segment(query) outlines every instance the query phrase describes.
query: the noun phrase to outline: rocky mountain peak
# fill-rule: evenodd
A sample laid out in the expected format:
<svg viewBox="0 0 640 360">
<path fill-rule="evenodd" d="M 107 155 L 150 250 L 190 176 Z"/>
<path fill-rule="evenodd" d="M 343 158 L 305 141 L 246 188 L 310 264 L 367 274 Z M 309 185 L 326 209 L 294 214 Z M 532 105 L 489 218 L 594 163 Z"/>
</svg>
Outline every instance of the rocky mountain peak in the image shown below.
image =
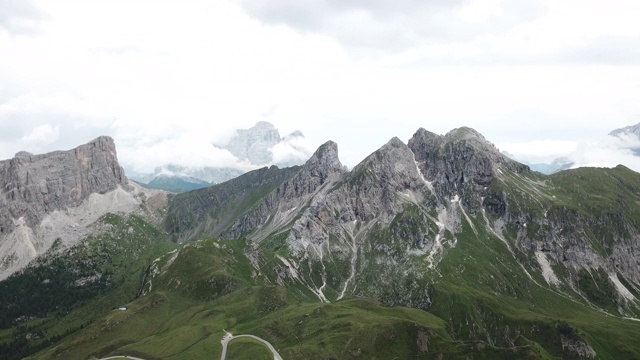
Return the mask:
<svg viewBox="0 0 640 360">
<path fill-rule="evenodd" d="M 490 156 L 496 163 L 502 163 L 504 159 L 512 161 L 499 152 L 499 150 L 492 143 L 485 139 L 485 137 L 474 129 L 467 127 L 461 127 L 449 131 L 443 138 L 443 145 L 450 144 L 453 146 L 460 146 L 460 144 L 465 147 L 472 148 L 477 152 Z"/>
<path fill-rule="evenodd" d="M 499 173 L 499 169 L 517 172 L 528 171 L 528 166 L 519 163 L 506 157 L 491 143 L 475 130 L 467 127 L 462 127 L 453 130 L 443 136 L 434 134 L 423 129 L 419 129 L 409 141 L 408 146 L 412 150 L 421 171 L 428 180 L 433 182 L 439 196 L 445 199 L 458 196 L 468 203 L 473 202 L 470 197 L 465 198 L 464 194 L 480 193 Z M 472 207 L 479 208 L 480 203 L 473 203 Z"/>
<path fill-rule="evenodd" d="M 421 127 L 420 127 L 413 136 L 411 140 L 409 141 L 418 141 L 419 138 L 421 143 L 433 143 L 441 141 L 442 136 L 434 133 L 425 129 Z"/>
<path fill-rule="evenodd" d="M 20 151 L 13 156 L 17 158 L 20 157 L 28 157 L 33 156 L 33 154 L 29 152 L 25 151 Z"/>
<path fill-rule="evenodd" d="M 382 173 L 391 174 L 396 172 L 395 168 L 404 169 L 407 162 L 411 162 L 408 166 L 409 168 L 414 167 L 413 160 L 413 156 L 410 149 L 397 137 L 393 137 L 384 145 L 362 161 L 362 162 L 355 166 L 352 172 L 354 175 L 366 169 L 372 169 L 376 173 Z"/>
<path fill-rule="evenodd" d="M 128 182 L 118 162 L 114 139 L 103 136 L 69 151 L 60 151 L 39 155 L 27 155 L 23 152 L 13 159 L 0 161 L 0 187 L 3 195 L 0 199 L 0 207 L 5 209 L 0 215 L 0 233 L 9 230 L 14 219 L 23 217 L 27 225 L 32 226 L 38 224 L 44 214 L 60 209 L 76 206 L 92 193 L 104 193 L 116 189 L 117 185 L 126 186 Z"/>
<path fill-rule="evenodd" d="M 119 211 L 131 211 L 139 205 L 140 198 L 136 197 L 134 187 L 130 186 L 122 168 L 118 162 L 114 140 L 110 137 L 102 136 L 88 143 L 67 151 L 59 151 L 38 155 L 34 155 L 22 152 L 12 159 L 0 161 L 0 280 L 28 264 L 33 258 L 48 251 L 54 242 L 59 240 L 64 245 L 71 245 L 87 234 L 92 223 L 105 213 Z"/>
<path fill-rule="evenodd" d="M 327 141 L 318 148 L 307 162 L 305 163 L 300 171 L 291 181 L 295 185 L 292 189 L 296 189 L 297 196 L 303 194 L 310 194 L 314 192 L 332 178 L 336 178 L 347 171 L 340 161 L 338 155 L 338 145 L 332 141 Z"/>
<path fill-rule="evenodd" d="M 487 142 L 483 135 L 478 132 L 474 129 L 469 127 L 464 126 L 459 128 L 456 128 L 450 131 L 445 135 L 445 139 L 450 141 L 471 140 L 477 140 L 483 142 Z"/>
<path fill-rule="evenodd" d="M 619 137 L 621 135 L 634 135 L 640 138 L 640 123 L 633 125 L 622 128 L 616 129 L 610 132 L 609 135 L 611 136 L 615 136 Z"/>
<path fill-rule="evenodd" d="M 309 160 L 305 163 L 304 168 L 308 169 L 315 168 L 320 168 L 332 171 L 335 170 L 339 170 L 344 169 L 339 159 L 338 154 L 338 145 L 332 141 L 328 141 L 321 145 L 314 153 Z"/>
<path fill-rule="evenodd" d="M 394 137 L 388 141 L 384 146 L 383 144 L 383 148 L 388 147 L 397 148 L 402 147 L 406 147 L 406 143 L 405 145 L 398 137 Z"/>
<path fill-rule="evenodd" d="M 332 141 L 328 141 L 317 149 L 311 157 L 294 176 L 269 193 L 257 206 L 235 222 L 225 235 L 231 238 L 237 238 L 243 234 L 258 230 L 254 239 L 260 240 L 271 231 L 292 221 L 300 211 L 307 206 L 314 196 L 321 192 L 326 190 L 328 186 L 341 177 L 347 170 L 340 162 L 338 155 L 338 145 Z M 273 218 L 273 214 L 281 214 L 277 218 Z"/>
<path fill-rule="evenodd" d="M 268 150 L 282 140 L 278 130 L 270 123 L 265 121 L 261 121 L 249 129 L 243 129 L 237 130 L 235 136 L 231 138 L 225 148 L 231 152 L 235 156 L 242 160 L 247 160 L 254 164 L 267 164 L 271 162 L 271 152 Z"/>
<path fill-rule="evenodd" d="M 303 133 L 301 131 L 297 130 L 296 130 L 290 134 L 286 136 L 285 135 L 285 139 L 297 138 L 298 137 L 304 138 L 305 137 Z"/>
</svg>

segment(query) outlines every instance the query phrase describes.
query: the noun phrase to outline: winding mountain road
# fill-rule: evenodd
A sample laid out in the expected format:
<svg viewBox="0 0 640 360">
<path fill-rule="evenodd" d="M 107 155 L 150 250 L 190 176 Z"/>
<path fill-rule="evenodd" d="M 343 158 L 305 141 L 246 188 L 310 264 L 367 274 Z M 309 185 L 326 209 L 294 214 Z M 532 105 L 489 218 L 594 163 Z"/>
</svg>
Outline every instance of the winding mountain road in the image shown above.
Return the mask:
<svg viewBox="0 0 640 360">
<path fill-rule="evenodd" d="M 228 343 L 232 340 L 243 337 L 251 338 L 255 340 L 259 341 L 269 348 L 269 349 L 273 354 L 275 360 L 283 360 L 279 353 L 276 350 L 270 343 L 263 339 L 253 335 L 239 335 L 233 336 L 231 333 L 227 332 L 223 337 L 221 341 L 223 348 L 221 356 L 221 360 L 226 360 L 226 355 Z"/>
<path fill-rule="evenodd" d="M 273 346 L 267 341 L 263 339 L 253 335 L 244 334 L 235 336 L 228 332 L 226 332 L 221 341 L 223 348 L 221 356 L 221 360 L 226 360 L 227 347 L 229 342 L 235 339 L 244 337 L 253 339 L 258 341 L 262 343 L 269 348 L 269 349 L 273 354 L 275 360 L 283 360 L 281 356 Z M 113 356 L 100 359 L 101 360 L 127 359 L 136 360 L 145 360 L 143 359 L 131 356 L 122 355 L 120 356 Z"/>
</svg>

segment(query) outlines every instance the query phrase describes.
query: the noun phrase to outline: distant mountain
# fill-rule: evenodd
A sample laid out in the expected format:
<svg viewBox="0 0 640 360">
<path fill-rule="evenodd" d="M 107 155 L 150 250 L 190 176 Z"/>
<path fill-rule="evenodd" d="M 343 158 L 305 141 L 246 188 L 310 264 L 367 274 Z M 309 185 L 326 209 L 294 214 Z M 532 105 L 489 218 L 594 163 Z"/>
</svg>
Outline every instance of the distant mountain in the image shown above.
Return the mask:
<svg viewBox="0 0 640 360">
<path fill-rule="evenodd" d="M 145 174 L 137 173 L 133 172 L 129 177 L 134 180 L 142 184 L 149 185 L 153 188 L 152 183 L 159 184 L 167 183 L 172 181 L 177 184 L 180 183 L 189 183 L 207 185 L 221 183 L 245 173 L 243 171 L 231 168 L 199 167 L 188 167 L 170 164 L 155 169 L 153 173 Z"/>
<path fill-rule="evenodd" d="M 214 184 L 197 178 L 184 176 L 160 175 L 153 178 L 145 187 L 173 192 L 182 192 L 209 187 Z"/>
<path fill-rule="evenodd" d="M 311 151 L 308 149 L 299 145 L 298 142 L 305 138 L 302 132 L 297 130 L 286 136 L 281 137 L 279 131 L 269 122 L 261 121 L 248 130 L 237 130 L 236 134 L 230 139 L 227 145 L 220 147 L 228 150 L 235 156 L 242 161 L 247 161 L 255 165 L 261 166 L 276 165 L 280 167 L 284 167 L 300 165 L 306 161 L 311 155 Z"/>
<path fill-rule="evenodd" d="M 287 136 L 281 137 L 279 131 L 270 123 L 261 121 L 249 129 L 239 129 L 228 141 L 225 145 L 211 145 L 228 151 L 238 159 L 238 164 L 243 163 L 242 168 L 253 167 L 257 168 L 265 166 L 276 165 L 280 167 L 288 167 L 302 164 L 310 157 L 312 152 L 307 148 L 303 133 L 297 130 Z M 131 171 L 127 172 L 129 177 L 141 183 L 150 185 L 157 176 L 164 176 L 162 183 L 166 183 L 169 177 L 176 177 L 172 180 L 175 184 L 182 183 L 185 178 L 197 179 L 212 184 L 218 184 L 234 178 L 246 172 L 237 168 L 225 167 L 217 167 L 213 164 L 205 167 L 189 167 L 178 164 L 166 164 L 156 168 L 154 173 L 138 173 Z M 177 187 L 183 189 L 182 185 Z"/>
<path fill-rule="evenodd" d="M 611 136 L 630 135 L 634 135 L 640 138 L 640 123 L 637 124 L 613 130 L 608 134 Z"/>
<path fill-rule="evenodd" d="M 620 138 L 624 136 L 631 137 L 636 140 L 639 140 L 635 144 L 631 144 L 627 147 L 631 150 L 635 156 L 640 156 L 640 123 L 629 126 L 611 131 L 608 135 Z"/>
<path fill-rule="evenodd" d="M 272 162 L 272 156 L 269 150 L 282 140 L 278 131 L 270 122 L 260 121 L 256 125 L 249 129 L 243 129 L 237 130 L 235 135 L 229 141 L 227 145 L 222 147 L 228 150 L 239 159 L 248 161 L 253 164 L 258 165 L 264 165 Z"/>
<path fill-rule="evenodd" d="M 543 163 L 539 163 L 533 164 L 524 162 L 534 171 L 537 171 L 544 174 L 549 175 L 565 170 L 569 169 L 575 164 L 569 158 L 565 157 L 560 157 L 555 159 L 549 164 Z"/>
</svg>

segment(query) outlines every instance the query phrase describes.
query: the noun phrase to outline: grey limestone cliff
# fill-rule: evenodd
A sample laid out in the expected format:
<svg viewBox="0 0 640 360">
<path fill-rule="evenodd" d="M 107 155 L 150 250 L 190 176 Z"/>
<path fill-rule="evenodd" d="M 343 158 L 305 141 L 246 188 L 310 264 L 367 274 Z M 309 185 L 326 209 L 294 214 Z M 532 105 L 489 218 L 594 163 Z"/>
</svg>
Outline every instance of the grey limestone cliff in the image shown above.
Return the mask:
<svg viewBox="0 0 640 360">
<path fill-rule="evenodd" d="M 506 170 L 518 173 L 530 170 L 527 166 L 512 160 L 500 153 L 497 148 L 472 128 L 462 127 L 451 131 L 443 136 L 432 133 L 422 128 L 417 131 L 409 141 L 408 145 L 413 152 L 421 170 L 427 180 L 433 183 L 436 192 L 441 201 L 446 201 L 458 196 L 464 205 L 468 206 L 472 212 L 479 210 L 482 204 L 478 200 L 486 191 L 486 187 L 495 179 L 500 171 Z"/>
<path fill-rule="evenodd" d="M 9 232 L 13 227 L 13 219 L 23 218 L 27 226 L 33 226 L 39 223 L 46 214 L 56 210 L 77 206 L 92 193 L 105 193 L 115 189 L 118 185 L 127 186 L 128 182 L 123 169 L 118 163 L 114 140 L 109 137 L 101 137 L 69 151 L 58 151 L 41 155 L 33 155 L 22 152 L 12 159 L 0 161 L 0 183 L 2 195 L 0 199 L 0 235 Z"/>
<path fill-rule="evenodd" d="M 153 194 L 129 184 L 122 168 L 118 162 L 114 140 L 109 137 L 100 137 L 90 142 L 68 151 L 58 151 L 40 155 L 34 155 L 22 152 L 12 159 L 0 161 L 0 280 L 25 266 L 37 256 L 47 252 L 55 242 L 63 247 L 70 246 L 78 242 L 91 232 L 91 225 L 107 212 L 132 212 L 138 209 L 140 203 Z"/>
</svg>

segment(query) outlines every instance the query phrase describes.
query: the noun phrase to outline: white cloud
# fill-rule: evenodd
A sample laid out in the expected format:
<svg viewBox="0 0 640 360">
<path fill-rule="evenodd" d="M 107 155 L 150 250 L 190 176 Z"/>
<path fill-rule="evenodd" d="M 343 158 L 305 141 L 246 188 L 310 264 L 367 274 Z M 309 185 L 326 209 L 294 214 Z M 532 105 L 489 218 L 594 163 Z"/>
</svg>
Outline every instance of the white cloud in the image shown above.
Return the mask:
<svg viewBox="0 0 640 360">
<path fill-rule="evenodd" d="M 223 143 L 238 128 L 248 128 L 261 119 L 271 122 L 284 133 L 302 129 L 311 145 L 333 140 L 339 144 L 341 161 L 351 167 L 395 136 L 407 140 L 420 126 L 440 134 L 463 125 L 474 127 L 495 143 L 525 143 L 539 140 L 585 142 L 618 127 L 640 122 L 640 74 L 636 49 L 630 46 L 640 34 L 635 15 L 639 5 L 634 2 L 516 1 L 369 1 L 301 2 L 279 1 L 249 4 L 224 1 L 151 2 L 43 0 L 33 4 L 45 16 L 32 36 L 18 36 L 0 25 L 0 47 L 5 54 L 0 69 L 0 158 L 6 158 L 23 149 L 32 152 L 71 148 L 103 134 L 115 137 L 121 162 L 147 168 L 159 165 L 151 162 L 229 163 L 233 160 L 209 147 L 210 143 Z M 20 139 L 41 125 L 59 126 L 59 140 L 33 147 Z M 293 160 L 301 154 L 295 146 L 274 148 L 274 157 Z M 372 53 L 354 51 L 368 46 Z"/>
<path fill-rule="evenodd" d="M 304 32 L 326 34 L 355 50 L 376 50 L 384 52 L 396 52 L 425 43 L 457 42 L 468 41 L 489 34 L 507 31 L 520 23 L 532 21 L 544 12 L 544 6 L 538 1 L 467 1 L 463 0 L 449 1 L 357 1 L 315 1 L 302 3 L 294 0 L 277 0 L 265 2 L 250 1 L 239 1 L 248 13 L 267 24 L 283 24 Z"/>
<path fill-rule="evenodd" d="M 496 144 L 501 151 L 505 151 L 512 155 L 516 159 L 530 163 L 549 163 L 557 158 L 567 156 L 577 150 L 580 145 L 574 141 L 550 140 L 546 139 L 544 140 L 536 140 L 523 142 L 505 143 Z"/>
<path fill-rule="evenodd" d="M 582 167 L 586 166 L 595 167 L 613 167 L 622 164 L 636 171 L 640 171 L 640 157 L 636 153 L 640 148 L 640 139 L 634 135 L 626 135 L 622 134 L 617 136 L 607 136 L 596 142 L 580 144 L 577 150 L 567 157 L 574 163 L 573 167 Z"/>
<path fill-rule="evenodd" d="M 296 136 L 294 137 L 286 137 L 280 142 L 275 145 L 269 150 L 272 155 L 272 160 L 274 164 L 278 164 L 280 166 L 302 165 L 313 153 L 317 147 L 304 137 Z"/>
<path fill-rule="evenodd" d="M 38 32 L 40 22 L 47 17 L 42 11 L 29 0 L 5 0 L 0 2 L 0 30 L 4 30 L 13 35 L 32 35 Z"/>
<path fill-rule="evenodd" d="M 59 138 L 60 134 L 60 130 L 59 126 L 42 125 L 35 128 L 28 134 L 27 134 L 19 140 L 27 143 L 39 145 L 47 145 L 56 142 Z"/>
<path fill-rule="evenodd" d="M 594 141 L 557 141 L 551 140 L 533 141 L 518 143 L 504 143 L 499 145 L 500 149 L 507 152 L 517 160 L 533 164 L 540 163 L 549 163 L 558 158 L 563 158 L 563 163 L 572 163 L 572 168 L 585 167 L 614 167 L 620 164 L 624 165 L 640 173 L 640 139 L 634 134 L 620 134 L 616 136 L 603 136 Z"/>
<path fill-rule="evenodd" d="M 191 133 L 173 139 L 161 140 L 150 145 L 142 146 L 135 145 L 119 147 L 118 152 L 118 156 L 122 163 L 125 167 L 140 173 L 153 173 L 155 168 L 162 165 L 175 164 L 181 165 L 187 167 L 228 167 L 239 168 L 245 170 L 250 170 L 254 168 L 252 165 L 240 163 L 228 150 L 220 149 L 205 141 L 195 134 Z"/>
</svg>

